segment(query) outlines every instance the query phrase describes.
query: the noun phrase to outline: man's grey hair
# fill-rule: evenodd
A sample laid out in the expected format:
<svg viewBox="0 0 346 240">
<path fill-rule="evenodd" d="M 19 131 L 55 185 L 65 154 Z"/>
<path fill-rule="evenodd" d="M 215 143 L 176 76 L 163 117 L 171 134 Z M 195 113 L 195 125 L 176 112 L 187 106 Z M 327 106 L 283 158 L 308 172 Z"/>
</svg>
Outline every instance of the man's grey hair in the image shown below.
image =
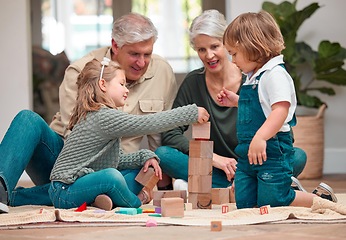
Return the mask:
<svg viewBox="0 0 346 240">
<path fill-rule="evenodd" d="M 125 15 L 124 15 L 113 22 L 112 36 L 113 39 L 117 44 L 120 49 L 123 45 L 132 44 L 148 40 L 153 38 L 154 42 L 157 40 L 158 34 L 157 29 L 149 18 L 140 14 L 136 13 L 130 13 Z"/>
</svg>

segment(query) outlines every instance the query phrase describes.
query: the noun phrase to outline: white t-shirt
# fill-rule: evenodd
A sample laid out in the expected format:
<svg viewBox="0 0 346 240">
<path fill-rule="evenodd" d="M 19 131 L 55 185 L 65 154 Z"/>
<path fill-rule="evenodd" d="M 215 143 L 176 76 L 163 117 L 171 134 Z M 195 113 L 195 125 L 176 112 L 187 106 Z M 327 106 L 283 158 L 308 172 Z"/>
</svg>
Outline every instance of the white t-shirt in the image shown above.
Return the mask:
<svg viewBox="0 0 346 240">
<path fill-rule="evenodd" d="M 296 96 L 295 91 L 293 80 L 289 74 L 283 67 L 279 65 L 284 63 L 282 54 L 271 59 L 261 68 L 253 75 L 249 74 L 244 85 L 251 85 L 256 82 L 256 78 L 261 72 L 265 71 L 262 75 L 260 79 L 258 84 L 258 88 L 259 100 L 266 118 L 268 117 L 272 110 L 271 107 L 274 103 L 285 101 L 290 103 L 289 112 L 284 124 L 279 131 L 285 132 L 290 131 L 290 127 L 288 123 L 293 117 L 297 104 Z"/>
</svg>

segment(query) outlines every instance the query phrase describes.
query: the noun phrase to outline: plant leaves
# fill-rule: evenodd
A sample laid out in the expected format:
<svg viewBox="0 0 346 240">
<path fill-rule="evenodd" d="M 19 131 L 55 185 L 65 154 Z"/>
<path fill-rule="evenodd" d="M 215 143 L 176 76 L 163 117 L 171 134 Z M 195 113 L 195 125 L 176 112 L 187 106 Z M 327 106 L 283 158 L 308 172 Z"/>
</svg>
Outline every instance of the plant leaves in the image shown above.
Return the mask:
<svg viewBox="0 0 346 240">
<path fill-rule="evenodd" d="M 301 105 L 312 108 L 317 108 L 323 104 L 323 103 L 320 99 L 315 96 L 311 96 L 303 92 L 298 92 L 297 94 L 298 104 Z"/>
<path fill-rule="evenodd" d="M 319 88 L 309 88 L 305 90 L 310 91 L 318 91 L 322 93 L 326 94 L 330 96 L 335 95 L 335 92 L 333 88 L 323 87 Z"/>
<path fill-rule="evenodd" d="M 327 73 L 320 73 L 316 75 L 316 80 L 321 80 L 326 81 L 333 84 L 338 85 L 346 85 L 346 70 L 341 68 L 340 68 L 335 71 L 334 71 Z"/>
</svg>

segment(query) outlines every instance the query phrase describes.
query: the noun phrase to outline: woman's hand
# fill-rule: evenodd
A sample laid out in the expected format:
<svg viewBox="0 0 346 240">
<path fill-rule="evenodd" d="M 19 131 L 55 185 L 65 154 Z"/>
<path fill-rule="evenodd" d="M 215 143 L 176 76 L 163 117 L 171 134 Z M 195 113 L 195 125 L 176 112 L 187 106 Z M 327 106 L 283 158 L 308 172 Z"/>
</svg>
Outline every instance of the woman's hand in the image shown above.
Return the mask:
<svg viewBox="0 0 346 240">
<path fill-rule="evenodd" d="M 154 168 L 155 174 L 161 181 L 162 179 L 162 171 L 156 158 L 151 158 L 147 160 L 144 164 L 143 169 L 144 173 L 146 173 L 150 165 L 151 166 Z"/>
<path fill-rule="evenodd" d="M 227 177 L 227 180 L 230 181 L 234 178 L 235 172 L 237 168 L 236 166 L 237 162 L 234 158 L 229 158 L 218 155 L 214 153 L 213 156 L 213 166 L 220 169 L 224 171 Z"/>
</svg>

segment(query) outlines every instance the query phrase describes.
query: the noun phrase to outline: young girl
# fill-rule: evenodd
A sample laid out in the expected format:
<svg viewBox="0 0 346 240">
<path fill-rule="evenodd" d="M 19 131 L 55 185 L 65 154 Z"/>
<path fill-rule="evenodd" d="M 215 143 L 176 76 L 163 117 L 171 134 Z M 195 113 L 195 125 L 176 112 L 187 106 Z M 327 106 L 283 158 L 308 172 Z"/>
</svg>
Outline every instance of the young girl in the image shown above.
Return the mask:
<svg viewBox="0 0 346 240">
<path fill-rule="evenodd" d="M 227 27 L 223 40 L 228 51 L 232 57 L 232 61 L 247 75 L 246 81 L 242 87 L 239 96 L 225 88 L 217 96 L 219 103 L 228 106 L 238 106 L 238 116 L 237 127 L 238 145 L 235 150 L 239 157 L 235 177 L 235 192 L 237 208 L 248 208 L 265 205 L 278 206 L 300 206 L 311 207 L 315 194 L 292 190 L 291 185 L 293 148 L 290 127 L 295 125 L 295 116 L 296 100 L 295 91 L 292 79 L 284 67 L 283 57 L 280 52 L 284 49 L 284 41 L 278 26 L 270 14 L 264 11 L 259 13 L 246 13 L 239 16 Z M 319 185 L 316 195 L 336 201 L 335 197 L 331 189 L 326 185 Z"/>
<path fill-rule="evenodd" d="M 101 63 L 94 59 L 86 64 L 79 76 L 77 82 L 78 91 L 77 98 L 77 104 L 71 117 L 69 127 L 72 131 L 65 144 L 54 166 L 50 176 L 51 182 L 49 194 L 54 206 L 58 208 L 76 208 L 85 202 L 109 211 L 114 207 L 138 207 L 150 201 L 149 190 L 144 188 L 137 196 L 129 189 L 124 177 L 120 171 L 126 169 L 138 169 L 143 166 L 145 171 L 152 165 L 157 175 L 161 179 L 162 174 L 159 164 L 159 159 L 152 151 L 145 149 L 125 155 L 120 148 L 120 138 L 153 133 L 158 133 L 182 125 L 189 124 L 193 122 L 205 122 L 210 118 L 206 110 L 195 105 L 190 105 L 169 111 L 146 115 L 131 115 L 116 109 L 125 104 L 128 92 L 124 71 L 115 63 L 105 59 Z"/>
</svg>

